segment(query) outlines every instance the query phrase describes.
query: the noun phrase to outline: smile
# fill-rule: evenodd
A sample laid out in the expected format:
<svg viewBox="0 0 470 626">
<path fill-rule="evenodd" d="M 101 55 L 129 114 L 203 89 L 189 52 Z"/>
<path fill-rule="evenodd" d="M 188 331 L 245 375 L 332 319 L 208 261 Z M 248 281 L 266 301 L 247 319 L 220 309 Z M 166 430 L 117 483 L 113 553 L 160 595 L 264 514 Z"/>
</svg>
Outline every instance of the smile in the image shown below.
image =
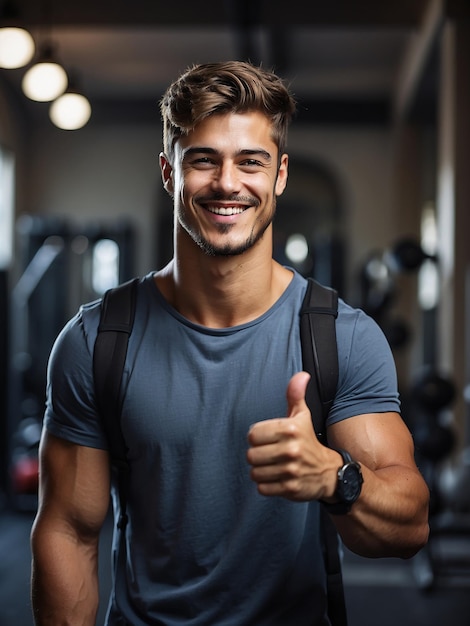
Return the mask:
<svg viewBox="0 0 470 626">
<path fill-rule="evenodd" d="M 209 211 L 214 214 L 226 216 L 230 216 L 240 214 L 246 209 L 238 207 L 224 207 L 206 206 L 205 208 Z"/>
</svg>

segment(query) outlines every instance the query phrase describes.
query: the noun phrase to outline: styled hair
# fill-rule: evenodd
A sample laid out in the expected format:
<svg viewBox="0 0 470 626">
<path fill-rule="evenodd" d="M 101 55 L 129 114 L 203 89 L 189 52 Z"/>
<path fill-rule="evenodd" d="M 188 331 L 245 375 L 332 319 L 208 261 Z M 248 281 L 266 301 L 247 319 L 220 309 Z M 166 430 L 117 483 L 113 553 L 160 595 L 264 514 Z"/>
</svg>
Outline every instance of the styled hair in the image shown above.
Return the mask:
<svg viewBox="0 0 470 626">
<path fill-rule="evenodd" d="M 225 62 L 196 65 L 189 68 L 174 82 L 167 89 L 160 102 L 160 108 L 163 121 L 163 137 L 164 151 L 171 161 L 174 155 L 174 144 L 179 137 L 186 135 L 207 117 L 216 114 L 254 112 L 261 112 L 270 119 L 272 127 L 272 138 L 279 150 L 280 155 L 286 150 L 288 127 L 296 108 L 295 100 L 281 79 L 275 74 L 247 62 L 230 61 Z"/>
</svg>

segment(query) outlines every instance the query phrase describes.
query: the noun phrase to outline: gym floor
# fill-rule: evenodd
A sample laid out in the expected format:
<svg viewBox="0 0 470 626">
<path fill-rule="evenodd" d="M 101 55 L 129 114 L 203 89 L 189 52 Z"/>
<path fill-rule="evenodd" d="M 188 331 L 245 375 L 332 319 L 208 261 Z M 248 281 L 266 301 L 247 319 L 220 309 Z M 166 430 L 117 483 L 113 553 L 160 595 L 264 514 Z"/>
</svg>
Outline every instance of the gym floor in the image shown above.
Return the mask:
<svg viewBox="0 0 470 626">
<path fill-rule="evenodd" d="M 412 560 L 386 559 L 371 560 L 360 558 L 346 551 L 344 557 L 344 582 L 349 615 L 349 626 L 470 626 L 470 520 L 443 520 L 435 525 L 436 529 L 428 549 Z M 0 512 L 0 626 L 33 626 L 29 596 L 30 559 L 29 534 L 33 517 L 33 513 L 20 513 L 4 507 Z M 102 625 L 106 606 L 106 596 L 109 589 L 109 570 L 107 558 L 102 558 L 100 575 L 103 601 L 100 610 L 97 625 Z M 111 519 L 102 535 L 103 551 L 108 551 L 111 533 Z M 448 531 L 440 533 L 447 527 Z"/>
</svg>

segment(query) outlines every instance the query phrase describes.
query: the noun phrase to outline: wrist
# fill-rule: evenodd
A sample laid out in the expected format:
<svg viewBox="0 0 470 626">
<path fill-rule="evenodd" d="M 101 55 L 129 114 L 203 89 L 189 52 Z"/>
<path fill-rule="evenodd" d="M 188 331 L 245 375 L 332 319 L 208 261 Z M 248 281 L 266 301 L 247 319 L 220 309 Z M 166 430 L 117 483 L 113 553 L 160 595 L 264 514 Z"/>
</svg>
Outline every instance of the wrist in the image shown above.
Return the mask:
<svg viewBox="0 0 470 626">
<path fill-rule="evenodd" d="M 338 471 L 344 464 L 343 458 L 338 450 L 329 447 L 330 456 L 333 458 L 328 460 L 327 483 L 325 486 L 324 493 L 320 501 L 323 502 L 332 504 L 338 502 L 338 498 L 336 493 L 338 481 Z"/>
<path fill-rule="evenodd" d="M 345 514 L 349 512 L 352 506 L 360 496 L 363 480 L 360 464 L 352 459 L 348 451 L 340 450 L 336 450 L 342 459 L 336 473 L 336 482 L 334 492 L 332 496 L 328 496 L 320 501 L 330 514 L 336 515 Z"/>
</svg>

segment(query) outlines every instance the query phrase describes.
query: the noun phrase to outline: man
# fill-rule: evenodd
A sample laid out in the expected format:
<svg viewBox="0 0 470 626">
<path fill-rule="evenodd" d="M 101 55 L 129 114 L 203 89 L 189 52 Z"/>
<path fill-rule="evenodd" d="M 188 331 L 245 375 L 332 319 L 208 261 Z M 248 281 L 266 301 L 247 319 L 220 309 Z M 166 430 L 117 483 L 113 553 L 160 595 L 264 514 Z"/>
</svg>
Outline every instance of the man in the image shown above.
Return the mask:
<svg viewBox="0 0 470 626">
<path fill-rule="evenodd" d="M 327 507 L 345 544 L 360 555 L 410 557 L 426 543 L 428 490 L 415 465 L 411 437 L 400 417 L 394 364 L 383 334 L 369 318 L 341 301 L 337 323 L 340 370 L 337 395 L 328 420 L 328 448 L 317 441 L 304 395 L 309 376 L 302 369 L 298 314 L 306 286 L 305 279 L 272 259 L 272 226 L 277 198 L 284 191 L 288 176 L 287 129 L 295 105 L 279 77 L 243 62 L 194 66 L 169 87 L 160 104 L 164 123 L 164 152 L 159 156 L 163 183 L 174 202 L 174 259 L 164 268 L 139 282 L 136 318 L 123 379 L 122 427 L 128 450 L 130 477 L 126 553 L 117 560 L 108 624 L 152 625 L 327 626 L 325 581 L 319 525 L 319 507 Z M 39 509 L 32 533 L 33 561 L 33 606 L 37 625 L 94 624 L 98 599 L 97 570 L 98 536 L 108 509 L 110 481 L 107 445 L 93 395 L 92 355 L 99 315 L 99 303 L 85 305 L 59 336 L 51 355 L 44 431 L 41 447 L 41 480 Z M 346 463 L 337 449 L 345 449 L 356 463 L 356 491 L 348 504 L 338 493 L 338 471 Z"/>
</svg>

